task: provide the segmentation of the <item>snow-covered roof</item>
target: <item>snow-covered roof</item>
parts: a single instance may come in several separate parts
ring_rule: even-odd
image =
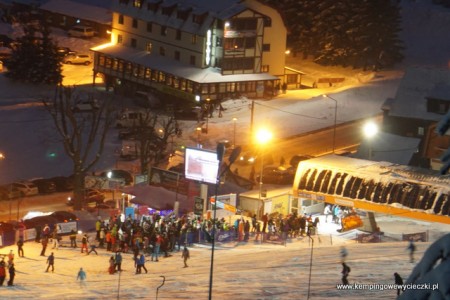
[[[354,158],[368,158],[369,150],[369,146],[371,151],[371,160],[378,161],[386,161],[398,164],[408,165],[414,153],[418,151],[420,140],[419,138],[405,137],[384,132],[380,132],[370,140],[364,139],[361,143],[357,153],[355,154]]]
[[[426,98],[433,96],[443,100],[450,100],[450,70],[424,67],[412,67],[407,70],[400,84],[395,98],[391,105],[390,116],[395,116],[435,121],[439,121],[442,117],[442,115],[435,113],[427,112],[427,102]]]
[[[112,24],[112,14],[109,9],[87,4],[79,3],[74,1],[66,0],[50,0],[41,6],[40,9],[69,16],[94,22],[104,24]]]
[[[167,58],[153,53],[151,54],[145,51],[141,51],[128,47],[117,45],[112,46],[100,49],[93,48],[95,52],[103,53],[108,55],[147,67],[153,69],[159,70],[175,76],[187,79],[195,82],[204,83],[236,82],[253,81],[262,80],[260,81],[275,80],[278,78],[267,73],[247,74],[222,75],[219,69],[210,67],[210,68],[201,69],[187,64],[171,60]]]
[[[153,22],[159,24],[179,29],[183,31],[201,35],[205,35],[208,30],[215,19],[225,20],[247,9],[246,5],[243,4],[241,0],[222,0],[218,1],[202,0],[165,0],[161,1],[149,1],[152,3],[156,3],[161,2],[159,7],[170,7],[176,4],[176,9],[184,11],[190,10],[191,15],[204,15],[203,23],[199,24],[192,22],[192,18],[190,15],[186,21],[178,17],[175,12],[169,16],[157,13],[148,12],[146,8],[143,7],[139,9],[130,5],[126,5],[120,4],[118,0],[113,3],[112,10],[123,14],[149,22]]]
[[[450,216],[450,176],[440,176],[435,172],[426,169],[422,169],[385,162],[377,162],[333,155],[329,155],[300,162],[294,182],[295,190],[317,193],[324,195],[330,195],[336,198],[343,198],[354,202],[389,206],[394,207],[407,211],[413,210],[419,212],[419,218],[424,218],[424,215],[432,215],[446,218]],[[448,219],[440,219],[447,223]]]

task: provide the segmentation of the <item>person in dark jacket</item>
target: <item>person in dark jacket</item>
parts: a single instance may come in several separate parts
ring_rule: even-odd
[[[395,284],[401,286],[399,285],[403,285],[403,280],[401,276],[396,272],[395,271],[394,276]],[[397,296],[399,296],[402,290],[402,288],[398,287],[397,290]]]
[[[145,266],[145,255],[143,254],[141,254],[139,258],[139,271],[141,272],[142,269],[144,269],[145,273],[149,273],[148,272]]]
[[[47,267],[46,272],[48,272],[50,267],[52,268],[52,274],[54,271],[54,253],[52,252],[50,256],[47,258],[47,262],[48,266]]]
[[[19,257],[24,257],[24,252],[23,247],[24,243],[22,238],[19,238],[18,243],[17,241],[18,253]]]
[[[350,272],[350,267],[344,262],[342,263],[343,269],[341,273],[342,273],[342,284],[346,285],[350,284],[349,283],[347,278]]]
[[[45,256],[46,249],[48,244],[48,238],[44,236],[41,240],[42,248],[42,250],[40,256]]]
[[[121,267],[122,261],[122,256],[120,252],[116,252],[115,257],[115,267],[117,271],[122,271]]]
[[[7,286],[13,286],[15,275],[15,267],[13,262],[9,267],[9,279],[7,284],[9,285]]]

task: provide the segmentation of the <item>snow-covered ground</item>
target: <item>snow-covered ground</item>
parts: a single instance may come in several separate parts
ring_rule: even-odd
[[[336,289],[336,285],[341,283],[341,268],[339,252],[342,246],[346,247],[349,253],[347,263],[351,268],[349,279],[350,283],[381,285],[394,283],[393,273],[397,272],[406,280],[415,265],[409,261],[406,242],[396,242],[386,237],[386,242],[374,244],[360,244],[348,238],[356,234],[350,233],[340,235],[336,234],[336,225],[325,223],[322,217],[319,226],[319,236],[314,236],[313,249],[309,237],[294,238],[287,243],[286,247],[278,244],[258,243],[252,239],[247,243],[235,243],[217,244],[214,261],[213,286],[213,299],[307,299],[309,281],[310,283],[310,299],[395,299],[396,290],[363,290],[345,291]],[[209,246],[197,244],[190,248],[191,258],[188,262],[189,267],[184,269],[180,252],[174,252],[171,257],[161,258],[159,262],[153,262],[147,257],[148,274],[136,275],[133,261],[132,254],[124,254],[123,273],[111,275],[106,272],[111,252],[97,248],[98,254],[81,254],[79,249],[60,247],[57,251],[47,247],[46,256],[54,251],[55,257],[55,273],[45,273],[47,257],[40,257],[41,244],[33,242],[27,242],[24,247],[26,257],[15,257],[15,264],[17,272],[14,287],[0,287],[1,299],[105,299],[109,298],[124,299],[153,299],[165,276],[165,283],[159,290],[158,299],[208,299],[211,251]],[[410,233],[426,229],[441,236],[450,229],[411,221],[403,222],[396,219],[388,227],[396,227],[404,233]],[[417,242],[416,261],[418,261],[430,243]],[[76,279],[79,268],[83,268],[87,274],[87,281],[82,286]],[[17,247],[10,246],[0,249],[0,254],[7,254],[12,249],[17,256]],[[390,221],[388,216],[386,220],[380,219],[381,226]]]
[[[397,292],[393,290],[368,290],[346,291],[337,290],[336,286],[340,281],[339,249],[344,243],[349,251],[348,263],[351,267],[350,282],[373,284],[393,283],[393,273],[397,272],[405,279],[415,266],[409,262],[405,243],[392,240],[379,244],[359,244],[330,234],[336,232],[323,224],[321,239],[315,238],[313,251],[307,239],[294,240],[285,247],[267,244],[234,244],[220,245],[215,253],[213,299],[307,299],[309,280],[311,284],[309,299],[394,299]],[[450,40],[445,38],[450,27],[450,10],[430,5],[431,0],[404,1],[403,5],[406,60],[399,69],[372,74],[343,68],[321,68],[309,62],[301,62],[293,66],[312,75],[328,73],[340,74],[346,78],[345,85],[318,89],[291,91],[271,101],[256,101],[254,126],[269,125],[279,138],[333,125],[334,102],[323,98],[321,94],[329,94],[338,101],[338,123],[380,113],[380,107],[386,98],[394,96],[405,67],[409,65],[430,65],[447,67],[450,60]],[[55,273],[45,273],[46,257],[39,256],[40,245],[29,241],[25,246],[25,258],[16,258],[16,287],[0,287],[1,299],[103,299],[110,298],[133,299],[151,299],[155,297],[157,288],[162,282],[162,275],[166,278],[164,286],[159,289],[158,299],[206,299],[208,295],[210,258],[210,249],[198,246],[191,247],[190,268],[182,268],[181,254],[177,253],[156,263],[148,262],[149,274],[135,275],[130,253],[126,255],[123,274],[108,275],[107,268],[110,254],[100,249],[98,256],[80,254],[78,250],[62,248],[54,251],[56,256]],[[0,151],[7,157],[0,162],[0,184],[22,179],[70,174],[70,168],[60,146],[48,139],[52,126],[49,117],[40,109],[39,98],[50,93],[40,87],[9,82],[0,74]],[[217,140],[231,137],[233,130],[233,118],[237,118],[237,140],[240,145],[247,139],[250,122],[249,100],[231,100],[226,103],[223,118],[212,117],[209,121],[209,130],[205,146],[213,146]],[[432,240],[450,231],[447,225],[434,224],[383,217],[379,222],[380,228],[396,239],[403,233],[429,231]],[[117,160],[114,151],[121,145],[112,131],[103,160],[96,168],[101,169],[113,166]],[[58,36],[59,44],[83,52],[97,42],[67,38],[61,32]],[[68,84],[82,85],[93,82],[89,68],[80,67],[74,78],[66,78]],[[184,129],[183,139],[175,142],[194,145],[196,138],[195,123]],[[87,280],[84,287],[75,280],[80,266],[87,271]],[[417,258],[421,256],[430,243],[418,243]],[[7,253],[16,246],[0,248],[1,255]],[[55,158],[46,155],[53,152],[58,153]],[[313,252],[311,273],[310,272],[311,252]],[[53,250],[47,249],[47,255]]]

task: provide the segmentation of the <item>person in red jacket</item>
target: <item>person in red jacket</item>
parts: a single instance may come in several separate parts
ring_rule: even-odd
[[[0,286],[2,286],[6,276],[6,269],[4,260],[2,258],[2,261],[0,261]]]

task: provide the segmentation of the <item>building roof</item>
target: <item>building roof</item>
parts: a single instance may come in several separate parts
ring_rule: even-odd
[[[96,47],[91,49],[91,50],[121,59],[147,67],[151,69],[159,70],[172,75],[190,80],[194,82],[203,83],[237,82],[252,81],[264,81],[277,80],[278,78],[267,73],[247,74],[222,75],[219,69],[210,67],[208,68],[202,69],[176,61],[167,58],[156,54],[150,54],[146,51],[142,51],[127,47],[118,45],[114,45],[104,48]]]
[[[113,3],[112,10],[131,17],[143,20],[148,22],[152,22],[195,34],[201,35],[205,35],[208,30],[215,19],[225,20],[234,16],[250,8],[241,0],[222,0],[218,1],[204,0],[150,0],[149,3],[156,3],[161,2],[159,7],[170,7],[176,5],[176,9],[185,11],[190,10],[190,14],[199,15],[204,15],[205,18],[201,24],[193,23],[190,16],[186,21],[177,17],[177,13],[173,13],[169,16],[158,13],[147,12],[147,8],[143,7],[141,9],[137,8],[132,5],[126,5],[120,4],[118,0]]]
[[[427,97],[436,97],[442,100],[450,100],[450,69],[441,69],[426,67],[412,67],[407,70],[400,84],[395,97],[391,104],[391,108],[389,112],[389,116],[393,116],[426,120],[435,121],[439,121],[442,117],[442,115],[437,113],[427,112]]]
[[[105,24],[112,24],[112,14],[110,9],[105,8],[92,5],[88,4],[79,3],[75,1],[65,0],[50,0],[42,5],[40,9],[73,17],[98,23]]]
[[[418,150],[420,142],[419,138],[406,137],[383,132],[380,132],[370,140],[364,139],[359,147],[357,153],[353,156],[356,158],[368,159],[369,147],[371,148],[371,160],[376,161],[385,161],[405,165],[409,164],[413,156]]]

